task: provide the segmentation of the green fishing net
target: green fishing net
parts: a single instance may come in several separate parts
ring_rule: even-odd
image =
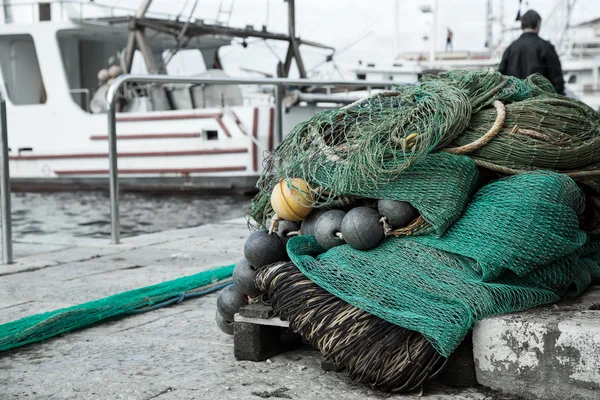
[[[451,71],[434,76],[425,76],[415,84],[401,86],[335,110],[324,111],[297,125],[267,160],[250,216],[255,226],[264,226],[273,214],[270,204],[271,189],[283,178],[302,178],[313,188],[314,208],[336,208],[354,204],[369,205],[366,199],[390,199],[408,201],[419,211],[429,228],[404,237],[389,237],[371,251],[358,251],[345,244],[324,252],[313,237],[299,236],[288,241],[288,253],[295,264],[309,279],[344,301],[395,324],[424,334],[442,355],[449,356],[475,323],[488,316],[523,310],[581,293],[594,278],[600,278],[600,244],[579,228],[596,224],[586,215],[591,210],[600,225],[600,201],[591,201],[600,191],[600,148],[600,115],[585,104],[556,94],[550,82],[538,74],[522,80],[487,71]]]
[[[465,130],[474,111],[491,104],[494,100],[515,101],[531,97],[531,88],[522,81],[489,71],[483,72],[452,71],[435,77],[426,77],[416,84],[401,86],[392,91],[383,92],[339,109],[320,112],[293,128],[285,140],[266,160],[264,172],[258,183],[260,192],[254,201],[251,216],[257,226],[264,226],[272,214],[269,198],[272,189],[281,178],[303,177],[315,190],[322,189],[316,197],[314,207],[330,207],[335,205],[338,197],[380,189],[394,180],[410,166],[423,159],[427,154],[447,147]]]
[[[398,325],[422,333],[443,356],[449,356],[477,321],[489,316],[528,309],[539,305],[555,302],[563,295],[577,295],[587,287],[593,277],[600,277],[600,269],[591,256],[597,257],[600,247],[597,242],[584,247],[588,236],[578,228],[577,213],[581,209],[582,195],[572,180],[564,175],[540,172],[520,175],[498,181],[483,187],[468,206],[463,217],[453,224],[443,236],[390,237],[371,251],[358,251],[345,244],[324,252],[312,236],[299,236],[288,241],[288,252],[292,260],[307,277],[334,295],[357,307]]]

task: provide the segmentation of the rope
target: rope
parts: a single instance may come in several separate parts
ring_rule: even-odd
[[[204,290],[194,290],[187,292],[182,293],[181,295],[170,300],[157,304],[153,306],[133,310],[127,313],[128,315],[144,313],[175,304],[178,304],[182,302],[186,299],[202,296],[218,291],[234,283],[230,280],[225,282]]]
[[[482,147],[488,143],[494,138],[498,135],[502,128],[506,117],[506,110],[503,104],[499,100],[494,100],[492,104],[497,112],[497,116],[496,120],[493,125],[487,133],[483,136],[477,140],[473,142],[463,146],[452,148],[448,148],[442,150],[452,154],[465,154],[470,153]]]

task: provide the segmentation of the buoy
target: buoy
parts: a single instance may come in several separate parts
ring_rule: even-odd
[[[241,293],[248,296],[253,297],[259,296],[261,292],[256,286],[254,278],[255,278],[256,271],[252,267],[248,261],[245,258],[237,263],[233,271],[232,279],[237,290]]]
[[[352,247],[358,250],[368,250],[377,246],[385,236],[383,227],[379,221],[380,217],[379,213],[373,209],[368,207],[356,207],[348,212],[343,219],[341,226],[341,230],[342,236],[345,242]]]
[[[107,81],[110,77],[109,71],[106,69],[101,69],[98,73],[97,77],[99,81],[103,83]]]
[[[388,224],[396,229],[404,227],[408,225],[419,215],[418,211],[407,202],[403,201],[389,200],[378,200],[378,210],[380,215],[386,218]]]
[[[301,235],[314,235],[317,220],[326,210],[316,209],[311,212],[301,223]]]
[[[278,230],[277,231],[277,235],[283,240],[284,244],[287,244],[287,242],[291,237],[287,235],[292,232],[297,232],[300,230],[300,226],[298,223],[290,221],[283,220],[279,222]]]
[[[276,234],[269,235],[268,230],[259,230],[252,233],[247,239],[244,246],[244,255],[247,261],[256,269],[258,269],[266,265],[279,261],[286,261],[289,259],[286,251],[285,244],[281,238]]]
[[[342,221],[347,212],[340,210],[330,210],[323,213],[317,220],[315,228],[315,237],[320,246],[327,250],[345,243],[341,237],[340,239]]]
[[[220,295],[217,299],[217,310],[225,320],[230,321],[234,321],[234,316],[239,310],[246,302],[243,296],[237,289],[234,285],[229,285],[221,291]]]
[[[217,325],[221,331],[229,335],[233,335],[234,331],[233,325],[233,321],[230,321],[226,320],[217,310],[215,317]]]
[[[108,70],[110,77],[115,78],[122,74],[122,69],[117,65],[112,65]]]
[[[282,179],[273,189],[271,197],[271,205],[276,214],[282,219],[290,221],[300,221],[307,217],[312,212],[312,193],[308,184],[303,179],[297,178],[291,179]]]

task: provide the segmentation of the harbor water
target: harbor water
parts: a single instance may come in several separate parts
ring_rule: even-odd
[[[110,212],[108,192],[92,192],[19,193],[12,193],[13,239],[18,240],[26,240],[45,235],[69,237],[110,238]],[[122,236],[127,237],[166,230],[186,228],[244,216],[250,207],[251,197],[239,195],[178,194],[174,195],[165,195],[133,193],[121,193],[119,204]]]

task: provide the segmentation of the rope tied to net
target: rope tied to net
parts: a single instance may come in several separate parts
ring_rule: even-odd
[[[497,116],[495,122],[487,133],[473,142],[459,147],[442,149],[445,152],[455,154],[467,154],[479,149],[495,138],[502,129],[506,118],[506,107],[498,100],[494,100],[492,103],[497,112]]]

